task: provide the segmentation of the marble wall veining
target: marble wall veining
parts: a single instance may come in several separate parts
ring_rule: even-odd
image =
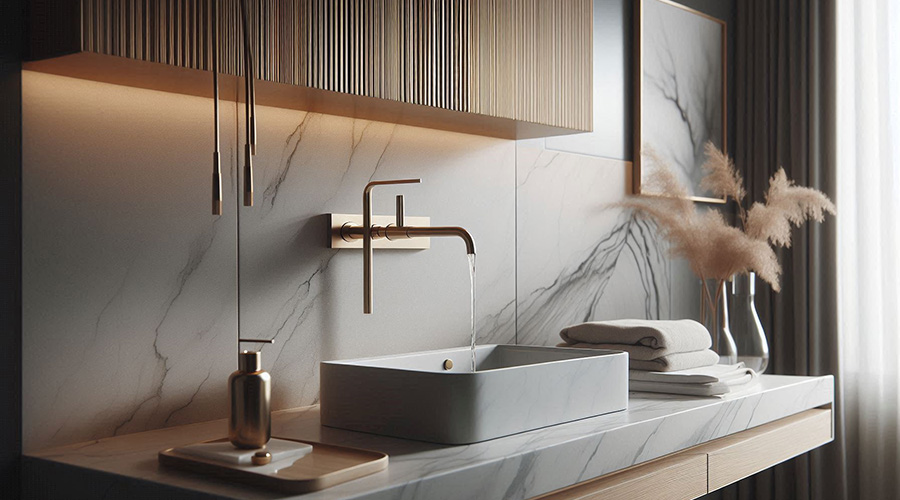
[[[461,225],[470,230],[477,244],[479,342],[515,342],[515,141],[468,135],[266,107],[258,108],[260,142],[256,157],[256,207],[237,207],[235,175],[243,121],[232,102],[224,107],[222,121],[223,161],[226,165],[226,211],[220,218],[208,214],[212,131],[210,100],[25,72],[24,360],[25,436],[26,450],[225,416],[227,401],[225,379],[234,368],[238,321],[244,337],[275,338],[275,345],[262,346],[266,368],[273,374],[275,409],[315,403],[318,397],[318,363],[322,360],[459,346],[469,343],[470,285],[465,248],[458,239],[435,239],[427,251],[377,251],[375,263],[375,314],[362,315],[362,252],[327,248],[328,213],[360,213],[362,187],[371,179],[422,177],[423,184],[377,192],[376,213],[393,214],[395,193],[406,194],[407,214],[430,216],[434,224]]]
[[[236,213],[233,207],[218,218],[210,215],[212,115],[208,99],[141,90],[25,71],[23,75],[23,433],[25,450],[219,417],[227,407],[225,381],[233,366],[236,326]],[[225,188],[234,191],[234,135],[224,134],[222,143]],[[223,122],[235,120],[234,104],[223,107]]]
[[[633,317],[658,319],[670,316],[670,270],[664,244],[656,235],[652,223],[634,216],[616,205],[626,197],[630,163],[621,161],[546,148],[542,140],[519,141],[517,148],[517,322],[518,342],[527,344],[554,345],[560,342],[558,333],[563,327],[586,321]]]
[[[436,349],[469,344],[469,268],[461,241],[433,238],[430,250],[375,252],[375,314],[362,314],[362,252],[327,248],[328,213],[361,213],[362,187],[371,179],[422,177],[422,185],[382,187],[376,194],[375,212],[393,214],[395,194],[405,194],[408,216],[429,216],[434,225],[460,225],[471,231],[477,246],[478,342],[556,345],[560,328],[579,321],[628,317],[659,318],[692,316],[697,309],[697,286],[683,262],[669,260],[652,224],[633,217],[615,205],[626,196],[630,173],[627,111],[629,11],[622,0],[595,0],[595,25],[595,31],[612,37],[614,48],[594,61],[609,70],[596,87],[599,132],[568,138],[514,141],[260,106],[256,175],[256,207],[239,207],[236,177],[243,136],[242,109],[226,101],[221,121],[227,209],[221,217],[210,216],[211,100],[27,72],[23,76],[23,433],[25,451],[226,416],[226,378],[236,365],[237,336],[275,338],[275,344],[261,346],[265,367],[273,374],[275,409],[312,404],[318,401],[318,363],[324,360]]]
[[[479,342],[515,342],[511,308],[515,295],[515,142],[505,140],[274,108],[258,109],[260,141],[255,159],[258,204],[252,208],[242,208],[240,221],[241,327],[243,337],[275,338],[275,344],[262,346],[264,360],[274,377],[273,404],[280,409],[318,402],[318,363],[322,360],[360,357],[467,345],[470,337],[470,280],[464,242],[455,238],[432,238],[430,250],[376,250],[374,264],[374,313],[362,314],[362,251],[353,249],[335,250],[327,247],[328,213],[361,214],[363,187],[372,179],[422,178],[421,185],[376,187],[374,208],[377,214],[393,215],[395,194],[404,194],[407,216],[430,216],[433,225],[458,225],[469,229],[477,245],[477,319],[482,328]]]
[[[238,320],[243,337],[275,338],[275,344],[260,346],[273,376],[275,408],[314,404],[318,397],[318,361],[460,346],[469,343],[469,275],[463,244],[455,239],[433,239],[429,251],[376,251],[374,315],[362,315],[361,251],[327,248],[328,213],[359,213],[362,187],[371,179],[422,177],[422,185],[380,188],[376,195],[376,213],[392,214],[395,193],[405,194],[408,215],[428,215],[436,225],[461,225],[471,232],[477,244],[477,321],[480,343],[554,344],[559,327],[580,319],[631,316],[664,317],[668,312],[668,267],[648,226],[610,206],[625,195],[627,162],[543,149],[543,141],[512,141],[267,107],[258,109],[260,142],[255,157],[257,206],[241,207],[229,196],[223,217],[209,215],[209,100],[25,72],[25,309],[25,442],[29,449],[220,417],[225,412],[225,379],[234,366]],[[223,109],[223,152],[228,192],[235,193],[235,168],[243,121],[232,102]]]

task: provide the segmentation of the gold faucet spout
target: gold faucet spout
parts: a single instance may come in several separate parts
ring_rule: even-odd
[[[472,237],[468,231],[461,227],[452,226],[430,227],[421,227],[413,226],[399,227],[392,225],[385,227],[373,227],[372,232],[374,238],[384,237],[388,239],[393,239],[423,237],[459,237],[465,242],[467,254],[472,255],[476,253],[474,241]]]
[[[420,179],[401,179],[397,180],[374,181],[367,184],[363,193],[363,226],[344,226],[341,230],[341,235],[345,240],[361,238],[363,242],[363,314],[371,314],[373,309],[373,297],[374,293],[373,278],[373,240],[382,238],[395,239],[422,237],[459,237],[465,242],[467,255],[475,255],[475,248],[474,241],[468,231],[461,227],[451,226],[436,227],[404,226],[404,205],[402,196],[397,197],[397,211],[395,223],[384,226],[377,226],[372,223],[373,204],[372,199],[372,191],[375,186],[402,184],[415,184],[421,182]]]

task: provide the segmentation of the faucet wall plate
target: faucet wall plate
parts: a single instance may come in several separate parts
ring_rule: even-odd
[[[363,249],[363,242],[362,238],[349,241],[343,239],[341,235],[341,228],[346,225],[362,226],[364,217],[360,214],[330,214],[331,221],[329,232],[330,248],[343,249]],[[385,238],[372,240],[373,249],[404,249],[413,250],[430,248],[431,237],[417,237],[392,240]],[[430,227],[430,217],[417,217],[405,216],[405,224],[411,226]],[[372,221],[373,225],[384,226],[396,224],[396,219],[394,215],[383,216],[379,215],[372,215]]]

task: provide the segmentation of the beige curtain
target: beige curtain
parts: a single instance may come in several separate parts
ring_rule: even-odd
[[[782,165],[790,178],[801,184],[819,189],[835,198],[835,0],[738,0],[735,25],[736,45],[734,63],[736,109],[732,109],[736,140],[731,149],[738,166],[745,172],[750,199],[761,200],[771,175]],[[762,499],[847,499],[844,459],[841,377],[838,344],[837,318],[835,221],[832,217],[823,224],[809,223],[795,232],[793,247],[779,252],[784,271],[782,291],[775,295],[768,286],[758,287],[757,305],[771,348],[770,374],[815,375],[834,374],[836,378],[836,442],[738,483],[715,495],[719,498]]]

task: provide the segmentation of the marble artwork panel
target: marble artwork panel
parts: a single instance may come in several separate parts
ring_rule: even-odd
[[[642,150],[652,149],[659,158],[663,160],[688,189],[692,196],[715,198],[711,193],[699,186],[704,173],[701,167],[705,160],[704,147],[708,141],[725,150],[725,26],[724,22],[665,0],[639,0],[644,10],[641,32],[643,60],[641,70],[643,75],[640,117]],[[643,164],[641,176],[643,184],[657,166],[648,160]]]

